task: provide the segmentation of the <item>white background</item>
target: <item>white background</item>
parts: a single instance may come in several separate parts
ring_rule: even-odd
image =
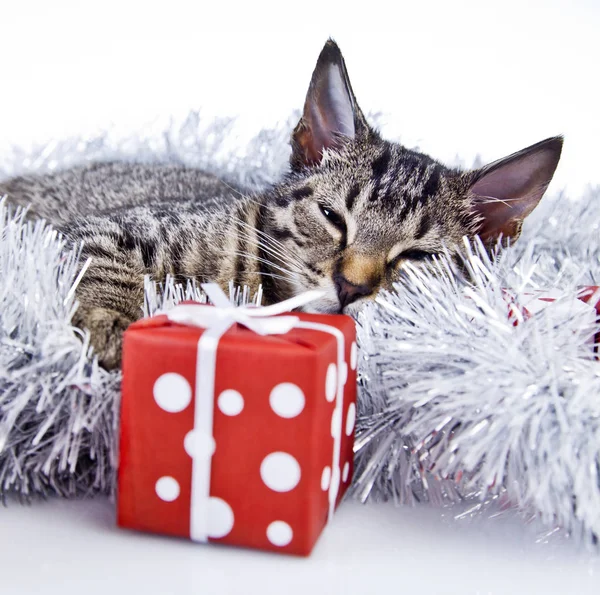
[[[477,154],[489,161],[560,132],[567,141],[553,188],[577,196],[588,183],[600,184],[598,145],[600,3],[596,0],[468,2],[436,0],[351,3],[249,1],[243,4],[194,2],[1,2],[0,9],[0,156],[12,146],[90,133],[114,124],[132,131],[159,115],[184,113],[191,108],[203,108],[207,116],[240,114],[248,130],[276,124],[302,105],[315,60],[326,37],[334,36],[345,55],[355,91],[363,110],[384,112],[383,133],[449,162],[471,163]],[[309,560],[291,559],[244,551],[194,546],[183,541],[136,535],[115,530],[111,504],[100,499],[93,503],[39,503],[29,508],[13,504],[0,511],[0,592],[5,593],[280,593],[383,593],[387,592],[452,593],[597,593],[600,558],[577,552],[571,543],[537,544],[532,532],[518,521],[452,522],[453,512],[345,505]]]
[[[245,123],[258,128],[284,120],[293,108],[301,108],[316,58],[327,36],[333,36],[343,49],[356,95],[363,110],[384,112],[383,132],[446,162],[454,162],[458,156],[469,166],[478,153],[487,162],[561,132],[566,138],[564,154],[552,189],[568,188],[571,196],[579,195],[587,183],[600,183],[599,151],[600,3],[596,0],[507,0],[488,2],[481,0],[445,0],[337,2],[313,1],[294,2],[255,0],[246,2],[164,1],[38,2],[4,0],[1,5],[0,152],[12,144],[91,132],[115,122],[133,129],[155,117],[203,106],[206,114],[242,114]]]

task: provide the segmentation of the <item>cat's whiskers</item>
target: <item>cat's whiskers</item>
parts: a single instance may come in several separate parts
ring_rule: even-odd
[[[289,264],[295,263],[301,270],[305,267],[304,263],[300,260],[281,242],[269,234],[238,218],[235,218],[237,224],[242,226],[251,234],[253,233],[270,243],[273,250],[279,252],[282,257],[284,257]],[[263,245],[263,247],[267,247]]]
[[[224,254],[231,254],[243,257],[244,258],[253,260],[265,264],[271,268],[277,270],[289,280],[293,279],[299,271],[281,265],[291,265],[292,263],[287,262],[280,257],[277,259],[282,263],[280,264],[267,258],[265,258],[251,252],[242,250],[232,250],[223,249],[220,251]],[[252,236],[248,236],[247,241],[250,246],[261,247],[261,242]]]
[[[262,240],[277,242],[267,234],[261,233],[261,235],[257,233],[256,236],[249,232],[238,230],[239,235],[250,244],[258,248],[261,248],[283,264],[288,266],[290,271],[301,272],[304,264],[283,246],[283,250],[276,246],[271,246]],[[243,224],[248,230],[257,231],[251,225]]]
[[[223,180],[220,180],[222,184],[228,188],[236,194],[241,198],[245,198],[245,196],[242,192]]]
[[[277,269],[281,274],[262,272],[256,274],[262,276],[267,276],[284,280],[289,281],[295,278],[295,274],[299,272],[282,266],[271,260],[263,258],[259,258],[250,252],[242,251],[231,251],[227,249],[222,249],[218,251],[226,256],[232,254],[247,258],[258,259],[265,264],[273,269]],[[183,257],[180,258],[171,258],[170,263],[172,265],[172,270],[167,272],[173,275],[184,277],[190,279],[194,278],[206,281],[214,280],[215,270],[207,270],[194,268],[193,274],[189,275],[180,273],[181,268],[176,265],[189,264],[189,260]],[[249,237],[247,242],[260,248],[260,243],[255,242],[253,238]],[[283,260],[279,259],[282,265],[288,264]]]
[[[176,272],[172,269],[171,271],[167,271],[167,273],[179,280],[188,281],[194,281],[198,283],[203,283],[216,282],[215,271],[213,270],[208,271],[202,270],[194,270],[193,274],[187,274]],[[284,280],[289,281],[287,277],[273,273],[261,272],[256,271],[254,274],[259,277],[267,276]]]
[[[289,281],[295,278],[294,273],[278,265],[272,261],[268,259],[263,258],[249,252],[241,251],[234,251],[232,252],[225,252],[228,254],[233,254],[248,259],[265,264],[270,267],[279,271],[283,274],[278,276],[279,278],[284,279]],[[261,272],[261,275],[266,274]]]
[[[263,246],[261,242],[252,242],[248,239],[249,243],[251,243],[258,248],[262,248],[263,254],[262,261],[269,264],[269,265],[277,268],[280,270],[285,270],[289,274],[298,273],[301,271],[278,255],[274,255],[267,249]],[[253,254],[250,252],[245,252],[248,254]],[[271,259],[267,258],[271,255]]]
[[[246,240],[251,245],[263,250],[265,252],[283,265],[287,267],[290,272],[300,272],[302,269],[299,263],[297,263],[288,256],[272,248],[259,239],[255,238],[252,236],[240,233],[240,236]]]
[[[291,267],[297,275],[293,280],[294,284],[298,282],[300,276],[309,282],[308,288],[313,287],[315,283],[315,279],[310,276],[307,272],[308,265],[304,260],[294,253],[284,244],[269,234],[238,218],[234,218],[240,227],[247,229],[251,237],[246,234],[243,237],[257,247],[261,247],[267,252],[274,256],[285,264]],[[259,206],[271,208],[275,211],[279,210],[278,208],[244,197]],[[267,246],[261,240],[262,237],[273,246]],[[322,279],[328,277],[317,277],[317,285]],[[307,288],[303,287],[298,290],[303,290]],[[257,239],[253,236],[259,236]]]
[[[273,254],[280,264],[272,260],[262,258],[262,262],[273,268],[277,269],[281,272],[287,274],[289,278],[293,278],[293,274],[301,272],[301,269],[294,263],[287,260],[284,255]],[[242,237],[247,241],[247,243],[258,248],[262,248],[267,252],[272,252],[269,247],[260,241],[244,232],[239,232]],[[225,255],[233,254],[247,257],[253,253],[241,251],[231,251],[227,249],[221,249],[220,252]],[[186,257],[177,258],[171,257],[170,263],[174,265],[178,269],[177,265],[186,264],[190,262]],[[207,275],[203,272],[195,270],[193,275],[209,277],[215,274],[213,270]],[[285,278],[280,276],[281,279]]]
[[[487,203],[485,204],[500,203],[506,206],[510,206],[511,201],[512,202],[516,202],[518,200],[509,198],[505,199],[500,199],[496,197],[490,196],[481,196],[480,194],[480,198],[485,200],[481,201]]]

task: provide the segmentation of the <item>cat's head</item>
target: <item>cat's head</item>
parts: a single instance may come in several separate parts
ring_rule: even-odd
[[[423,262],[446,247],[451,251],[462,242],[463,236],[479,235],[486,245],[495,245],[500,238],[513,241],[519,236],[523,220],[537,205],[552,178],[560,157],[563,138],[550,138],[480,169],[466,172],[446,167],[428,156],[384,140],[370,127],[356,101],[341,52],[331,39],[323,48],[312,77],[301,118],[292,135],[291,171],[283,183],[274,188],[263,226],[264,231],[275,240],[269,256],[281,266],[276,294],[283,298],[313,288],[325,289],[326,295],[309,308],[313,311],[355,313],[364,301],[374,298],[380,288],[389,288],[406,262]]]

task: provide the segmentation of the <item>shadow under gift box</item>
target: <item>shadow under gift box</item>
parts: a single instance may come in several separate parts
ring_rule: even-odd
[[[207,403],[206,388],[199,373],[201,360],[207,357],[201,339],[206,330],[174,323],[164,315],[138,321],[127,330],[124,337],[118,499],[118,524],[123,527],[188,538],[308,556],[351,481],[356,410],[356,374],[357,352],[354,321],[347,316],[295,314],[302,326],[282,335],[261,336],[236,323],[218,341],[214,370],[214,391],[209,386],[212,429],[201,420],[198,428],[198,395]]]

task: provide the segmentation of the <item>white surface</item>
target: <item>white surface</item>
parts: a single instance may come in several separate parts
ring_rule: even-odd
[[[599,593],[600,558],[576,552],[572,544],[557,540],[553,543],[536,543],[532,531],[511,517],[490,519],[484,522],[454,521],[450,512],[423,508],[395,508],[389,505],[364,506],[346,501],[308,559],[212,545],[199,545],[188,541],[126,531],[114,527],[114,507],[105,499],[83,502],[51,501],[26,507],[13,503],[0,510],[0,593],[5,594],[84,595],[127,594],[162,595],[213,594],[342,595],[398,593],[508,594],[569,593],[580,595]]]
[[[600,1],[594,0],[506,0],[499,2],[452,0],[334,2],[307,0],[300,4],[270,0],[210,2],[172,0],[168,2],[107,0],[98,5],[72,0],[2,2],[0,153],[12,144],[91,132],[114,122],[118,128],[134,129],[159,116],[203,106],[207,114],[242,115],[246,124],[254,130],[286,119],[292,109],[301,109],[318,52],[330,34],[340,43],[361,108],[385,113],[384,133],[451,163],[459,156],[468,166],[479,153],[484,161],[493,160],[555,134],[565,133],[566,143],[553,188],[568,186],[574,196],[588,183],[600,183],[598,155],[600,89],[599,64]]]

